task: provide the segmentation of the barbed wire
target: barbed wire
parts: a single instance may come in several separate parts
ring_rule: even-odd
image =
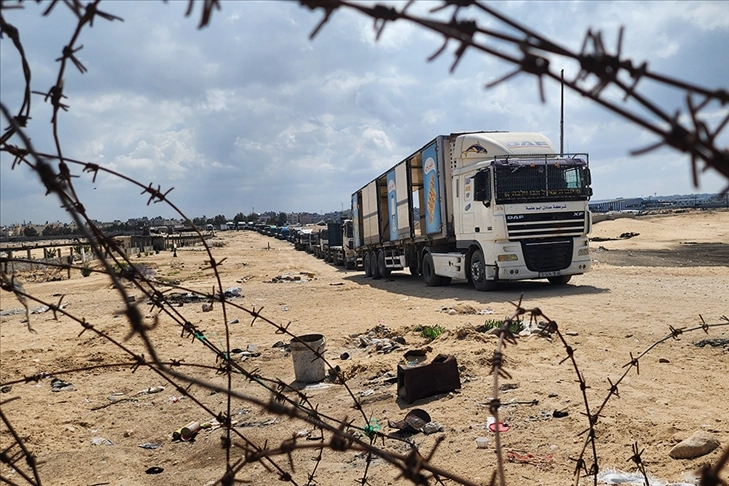
[[[249,314],[251,327],[257,322],[270,327],[274,333],[294,338],[290,322],[281,325],[263,315],[263,308],[249,308],[230,301],[225,295],[219,270],[226,259],[217,260],[201,232],[195,228],[208,259],[206,270],[211,270],[215,284],[209,293],[152,280],[137,270],[119,244],[93,222],[75,189],[74,180],[86,175],[95,181],[100,171],[133,185],[148,202],[166,204],[194,229],[192,222],[169,198],[172,188],[165,190],[151,182],[147,185],[95,163],[65,157],[59,133],[60,114],[68,109],[63,86],[67,67],[72,64],[82,75],[87,70],[76,54],[84,47],[79,42],[81,32],[99,18],[109,22],[123,19],[100,9],[101,1],[51,0],[42,15],[49,16],[57,5],[64,5],[78,18],[68,43],[61,50],[55,84],[46,91],[31,90],[31,70],[18,29],[7,22],[2,11],[23,7],[21,2],[0,2],[0,35],[7,35],[20,55],[25,87],[18,112],[12,115],[5,101],[0,101],[0,111],[8,126],[0,138],[0,151],[13,156],[12,169],[27,168],[37,175],[47,194],[55,196],[72,217],[100,265],[123,303],[129,332],[121,341],[98,327],[92,320],[65,310],[62,295],[56,304],[28,293],[15,275],[1,274],[0,290],[14,294],[27,310],[31,301],[48,307],[57,320],[60,314],[80,325],[79,336],[89,331],[118,349],[128,359],[91,366],[82,366],[25,375],[0,385],[35,382],[51,376],[104,368],[127,367],[132,374],[141,368],[149,369],[211,417],[215,417],[224,430],[221,442],[227,461],[216,484],[232,485],[245,466],[258,462],[281,480],[296,485],[293,451],[304,449],[318,450],[314,468],[307,475],[307,484],[315,483],[325,449],[337,453],[352,450],[366,452],[366,465],[359,484],[368,485],[372,457],[380,457],[397,469],[401,477],[415,484],[443,483],[443,478],[467,485],[476,483],[438,466],[436,454],[442,437],[425,456],[413,442],[370,428],[370,418],[348,383],[350,378],[319,351],[304,343],[316,358],[324,360],[331,376],[346,389],[358,418],[338,417],[321,412],[305,393],[293,389],[282,380],[247,368],[232,359],[228,312],[232,308]],[[729,161],[726,149],[716,146],[716,138],[729,121],[729,115],[712,130],[700,114],[711,103],[727,104],[729,96],[725,90],[709,90],[648,71],[646,63],[635,67],[630,59],[621,58],[622,30],[615,55],[608,53],[600,33],[587,32],[581,52],[570,51],[507,18],[480,2],[468,0],[445,1],[430,14],[453,8],[451,19],[445,23],[433,17],[409,15],[410,2],[400,8],[381,5],[369,6],[341,0],[300,0],[300,4],[313,10],[323,10],[324,18],[311,34],[316,35],[338,9],[349,9],[372,18],[378,38],[388,23],[401,19],[442,35],[445,43],[430,59],[440,56],[452,40],[458,44],[451,69],[455,68],[469,48],[496,57],[516,66],[516,70],[487,85],[491,87],[523,72],[537,77],[543,99],[543,80],[560,78],[551,68],[548,54],[578,60],[582,69],[574,79],[565,82],[568,87],[660,137],[660,143],[635,153],[642,153],[665,145],[690,155],[696,185],[699,172],[711,167],[729,179]],[[633,368],[639,372],[639,360],[658,345],[686,333],[729,324],[724,322],[677,329],[635,357],[631,356],[624,373],[610,387],[606,398],[594,412],[589,406],[586,380],[575,359],[575,349],[565,340],[556,323],[537,309],[524,309],[521,299],[499,330],[497,346],[490,361],[494,387],[488,409],[498,423],[500,406],[499,379],[511,377],[505,367],[504,347],[517,342],[508,325],[516,319],[529,314],[531,320],[543,318],[542,332],[558,335],[579,381],[588,423],[584,444],[575,466],[575,485],[581,475],[596,478],[599,471],[595,426],[609,399],[618,394],[618,386]],[[304,421],[322,432],[316,444],[304,444],[294,436],[274,445],[260,444],[241,433],[232,423],[232,400],[244,401],[271,413]],[[191,323],[165,294],[174,288],[219,304],[224,324],[225,342],[217,346],[201,328]],[[163,357],[152,336],[162,313],[180,328],[180,339],[188,339],[207,350],[209,362],[189,363]],[[41,484],[36,457],[12,425],[12,421],[0,408],[0,417],[12,440],[0,454],[0,460],[29,484]],[[51,105],[54,154],[37,151],[25,131],[32,114],[31,103],[34,93]],[[686,113],[667,114],[637,91],[638,82],[647,79],[686,91]],[[604,99],[602,94],[607,86],[616,87],[663,123],[657,123]],[[476,21],[462,20],[459,13],[470,7],[519,32],[519,36],[480,27]],[[143,293],[157,313],[151,324],[145,323],[138,307],[130,302],[127,282]],[[701,486],[722,484],[719,474],[729,461],[729,452],[724,452],[715,465],[702,468]],[[498,427],[496,431],[496,466],[489,483],[506,485],[502,447]],[[210,407],[194,395],[193,388],[226,394],[222,411]],[[233,384],[233,376],[241,376],[269,393],[267,400],[242,392]],[[222,8],[219,0],[203,0],[199,28],[210,24],[213,11]],[[224,387],[185,371],[196,369],[212,370],[225,377]],[[407,454],[394,453],[384,446],[385,441],[404,441],[410,448]],[[632,460],[648,480],[638,445],[634,442]],[[494,47],[485,40],[507,43],[517,49],[516,55]],[[142,340],[144,355],[124,343],[134,338]],[[188,0],[187,17],[194,11],[195,0]],[[63,269],[79,268],[70,263],[54,265]],[[593,457],[590,466],[585,458],[589,448]],[[0,480],[15,485],[8,477],[0,476]],[[629,85],[621,76],[634,80]],[[31,330],[30,314],[25,313]]]
[[[311,10],[324,12],[322,19],[312,32],[311,37],[315,37],[336,12],[341,10],[352,11],[372,19],[377,39],[388,24],[397,21],[410,23],[443,36],[443,45],[427,60],[432,61],[443,54],[450,42],[457,44],[451,69],[453,72],[467,51],[475,51],[501,60],[514,66],[515,70],[487,84],[487,88],[493,87],[519,74],[531,75],[537,79],[541,100],[545,102],[544,83],[546,79],[562,82],[561,71],[552,67],[559,61],[574,60],[581,68],[573,78],[564,80],[564,85],[622,118],[650,132],[659,139],[655,144],[633,151],[631,155],[641,155],[662,147],[669,147],[689,156],[694,187],[699,187],[699,174],[709,169],[715,170],[729,181],[729,148],[718,145],[718,139],[729,123],[729,111],[713,128],[702,112],[711,104],[725,107],[729,101],[729,91],[723,88],[709,89],[649,70],[647,60],[638,65],[622,53],[623,27],[619,29],[617,45],[613,53],[606,45],[601,31],[587,30],[580,51],[574,51],[546,38],[534,30],[511,19],[479,0],[445,0],[426,15],[415,15],[408,12],[415,1],[411,0],[399,7],[380,4],[370,6],[347,0],[298,0],[301,5]],[[685,92],[685,106],[671,115],[638,89],[644,79]],[[631,100],[638,104],[636,109],[615,102],[603,94],[608,86],[619,91],[624,102]],[[477,19],[463,17],[467,14],[481,15],[501,23],[503,31],[487,28]],[[441,20],[435,15],[450,9],[452,13],[448,21]],[[729,192],[728,184],[721,194]],[[518,32],[513,36],[508,29]]]

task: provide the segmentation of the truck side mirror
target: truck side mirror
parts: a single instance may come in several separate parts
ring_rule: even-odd
[[[591,173],[589,168],[585,168],[584,170],[584,174],[583,175],[585,180],[585,184],[586,186],[590,186],[592,181],[591,180]]]
[[[483,170],[476,173],[474,177],[474,200],[478,201],[482,201],[486,206],[490,206],[491,193],[490,189],[489,170]]]

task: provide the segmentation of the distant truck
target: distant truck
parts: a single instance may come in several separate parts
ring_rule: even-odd
[[[547,278],[551,284],[566,284],[572,276],[588,272],[592,266],[587,235],[592,227],[588,201],[592,193],[588,154],[557,154],[549,139],[539,133],[465,132],[439,136],[352,195],[353,239],[357,268],[363,268],[367,277],[378,278],[406,268],[414,275],[422,275],[428,286],[447,285],[454,278],[467,280],[477,289],[483,291],[494,289],[500,281]]]
[[[354,248],[354,229],[353,220],[349,219],[339,223],[329,224],[328,227],[330,244],[329,249],[331,257],[330,261],[336,265],[343,266],[347,269],[355,269],[357,254]],[[336,245],[332,244],[332,239],[336,239]]]

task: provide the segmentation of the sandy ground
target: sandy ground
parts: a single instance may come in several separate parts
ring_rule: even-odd
[[[346,374],[351,391],[362,403],[363,414],[399,439],[377,440],[377,446],[391,453],[408,454],[410,439],[425,457],[438,445],[429,463],[475,483],[486,484],[496,468],[495,437],[486,427],[493,384],[489,362],[495,348],[495,338],[474,330],[478,325],[510,315],[522,295],[525,308],[537,307],[558,324],[573,349],[593,413],[632,358],[675,329],[726,321],[729,286],[729,211],[716,211],[654,216],[601,222],[593,228],[594,270],[559,288],[541,280],[506,284],[496,291],[481,294],[464,282],[431,289],[404,271],[374,282],[360,273],[332,266],[281,241],[247,231],[219,233],[215,254],[223,288],[241,286],[243,297],[230,300],[299,335],[318,332],[326,337],[326,358]],[[134,370],[128,353],[150,355],[138,336],[131,336],[122,300],[105,275],[83,276],[76,270],[70,280],[47,281],[50,274],[21,275],[27,291],[45,302],[68,303],[67,311],[106,333],[109,339],[93,334],[71,318],[49,312],[30,315],[35,334],[28,331],[24,314],[4,316],[0,325],[0,372],[2,412],[38,462],[43,485],[211,485],[225,474],[226,455],[221,446],[222,429],[202,429],[191,442],[172,441],[172,432],[192,421],[207,422],[213,418],[195,400],[216,414],[227,411],[226,395],[192,384],[188,397],[145,366]],[[714,463],[729,444],[729,347],[696,346],[705,338],[729,339],[729,326],[685,334],[658,345],[640,361],[639,374],[632,370],[606,405],[595,429],[600,468],[634,472],[631,447],[637,443],[649,473],[661,482],[691,482],[692,473],[705,464]],[[574,470],[588,424],[576,375],[559,340],[530,335],[505,349],[505,367],[512,377],[503,380],[501,419],[511,427],[500,440],[513,459],[504,464],[508,485],[574,485]],[[311,485],[361,484],[364,475],[369,485],[408,484],[397,469],[378,458],[368,465],[361,451],[325,449],[317,464],[319,431],[301,420],[279,416],[239,397],[230,404],[236,431],[257,447],[275,448],[298,433],[298,444],[307,446],[287,455],[272,455],[274,466],[257,462],[243,466],[235,477],[247,484],[280,484],[277,467],[291,474],[292,484],[305,485],[316,468]],[[171,308],[203,332],[209,343],[225,348],[225,319],[239,321],[230,325],[230,348],[255,351],[244,362],[238,353],[234,359],[245,369],[295,387],[292,355],[276,343],[289,340],[261,317],[252,326],[250,313],[227,305],[225,318],[219,303],[208,313],[196,302]],[[214,369],[221,363],[200,340],[181,335],[181,326],[130,284],[127,289],[148,324],[158,323],[148,335],[161,360],[183,360],[176,370],[207,383],[225,387],[228,380]],[[462,389],[407,403],[397,398],[396,369],[406,350],[430,346],[429,359],[440,353],[456,356]],[[157,279],[209,293],[216,284],[205,253],[193,248],[181,248],[176,259],[169,251],[133,260],[154,270]],[[343,385],[326,381],[303,391],[319,413],[363,427],[367,424]],[[718,450],[693,460],[672,460],[668,450],[698,429],[710,432],[723,444]],[[406,435],[387,426],[414,408],[422,408],[444,429],[439,433]],[[234,373],[231,387],[241,395],[268,402],[271,391]],[[401,336],[405,343],[388,354],[361,343],[361,335],[382,338]],[[25,383],[24,378],[46,372],[74,385],[74,391],[51,391],[51,377]],[[20,473],[32,474],[21,462],[20,472],[0,464],[1,476],[14,484],[27,484]],[[417,327],[438,325],[446,331],[432,342],[423,337]],[[2,312],[21,306],[11,294],[1,292]],[[231,463],[241,460],[243,439],[234,436]],[[13,444],[6,425],[0,425],[3,451]],[[488,437],[486,449],[476,448],[476,437]],[[278,276],[298,277],[298,281],[271,282]],[[166,387],[159,393],[139,393],[157,385]],[[145,473],[151,466],[163,469],[156,476]],[[154,450],[139,447],[149,442],[162,444]],[[567,412],[566,417],[554,418],[553,411]],[[20,453],[14,445],[8,455]]]

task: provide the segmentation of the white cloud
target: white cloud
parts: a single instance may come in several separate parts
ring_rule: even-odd
[[[90,72],[67,71],[65,79],[70,112],[60,113],[59,133],[67,156],[104,164],[145,181],[176,188],[173,196],[187,202],[192,214],[219,214],[237,203],[264,209],[313,211],[338,209],[351,193],[438,134],[464,130],[541,131],[558,144],[559,83],[545,80],[547,103],[540,103],[537,79],[523,73],[487,91],[484,86],[516,68],[470,48],[453,74],[449,73],[456,42],[434,62],[425,61],[443,43],[440,36],[402,21],[388,24],[377,43],[371,19],[346,11],[337,11],[312,42],[308,37],[323,15],[290,2],[223,2],[208,28],[197,30],[199,7],[189,19],[184,16],[186,2],[109,2],[108,10],[125,18],[125,22],[101,22],[82,32],[83,50],[78,53]],[[717,46],[729,45],[729,4],[724,2],[509,2],[490,5],[569,49],[580,50],[587,29],[600,30],[608,52],[615,52],[619,28],[624,25],[623,54],[638,63],[648,60],[650,69],[674,78],[718,88],[726,87],[729,67],[718,58]],[[573,151],[589,151],[596,176],[595,191],[603,197],[636,196],[636,191],[677,193],[691,190],[688,157],[667,149],[633,160],[628,152],[657,142],[656,136],[568,89],[565,100],[567,145]],[[74,28],[72,15],[59,15],[66,7],[60,3],[51,17],[41,17],[42,7],[31,2],[23,12],[7,11],[6,18],[20,29],[33,72],[33,90],[46,91],[57,75],[58,47],[67,41]],[[32,179],[10,171],[4,158],[1,165],[3,221],[23,219],[27,198]],[[22,92],[18,55],[3,41],[0,75],[2,102],[18,109]],[[49,105],[34,95],[34,113],[28,131],[40,151],[53,152]],[[683,93],[643,80],[638,89],[670,114],[683,106]],[[479,25],[514,34],[514,30],[469,8],[460,18],[478,17]],[[727,107],[708,105],[701,114],[715,128],[727,114]],[[104,208],[92,189],[89,203],[114,219],[141,215],[136,213],[116,214],[117,207]],[[700,190],[720,190],[725,184],[715,173],[705,173]],[[552,57],[552,69],[564,68],[568,78],[577,74],[578,64]],[[633,101],[623,105],[620,93],[607,89],[603,98],[624,108],[635,108]],[[115,197],[117,187],[125,184],[98,179],[109,199]],[[440,2],[414,2],[411,13],[422,15]],[[519,52],[491,39],[488,45],[502,52]],[[454,11],[451,6],[439,14],[445,19]],[[390,2],[399,9],[405,2]],[[726,147],[727,135],[718,139]]]

